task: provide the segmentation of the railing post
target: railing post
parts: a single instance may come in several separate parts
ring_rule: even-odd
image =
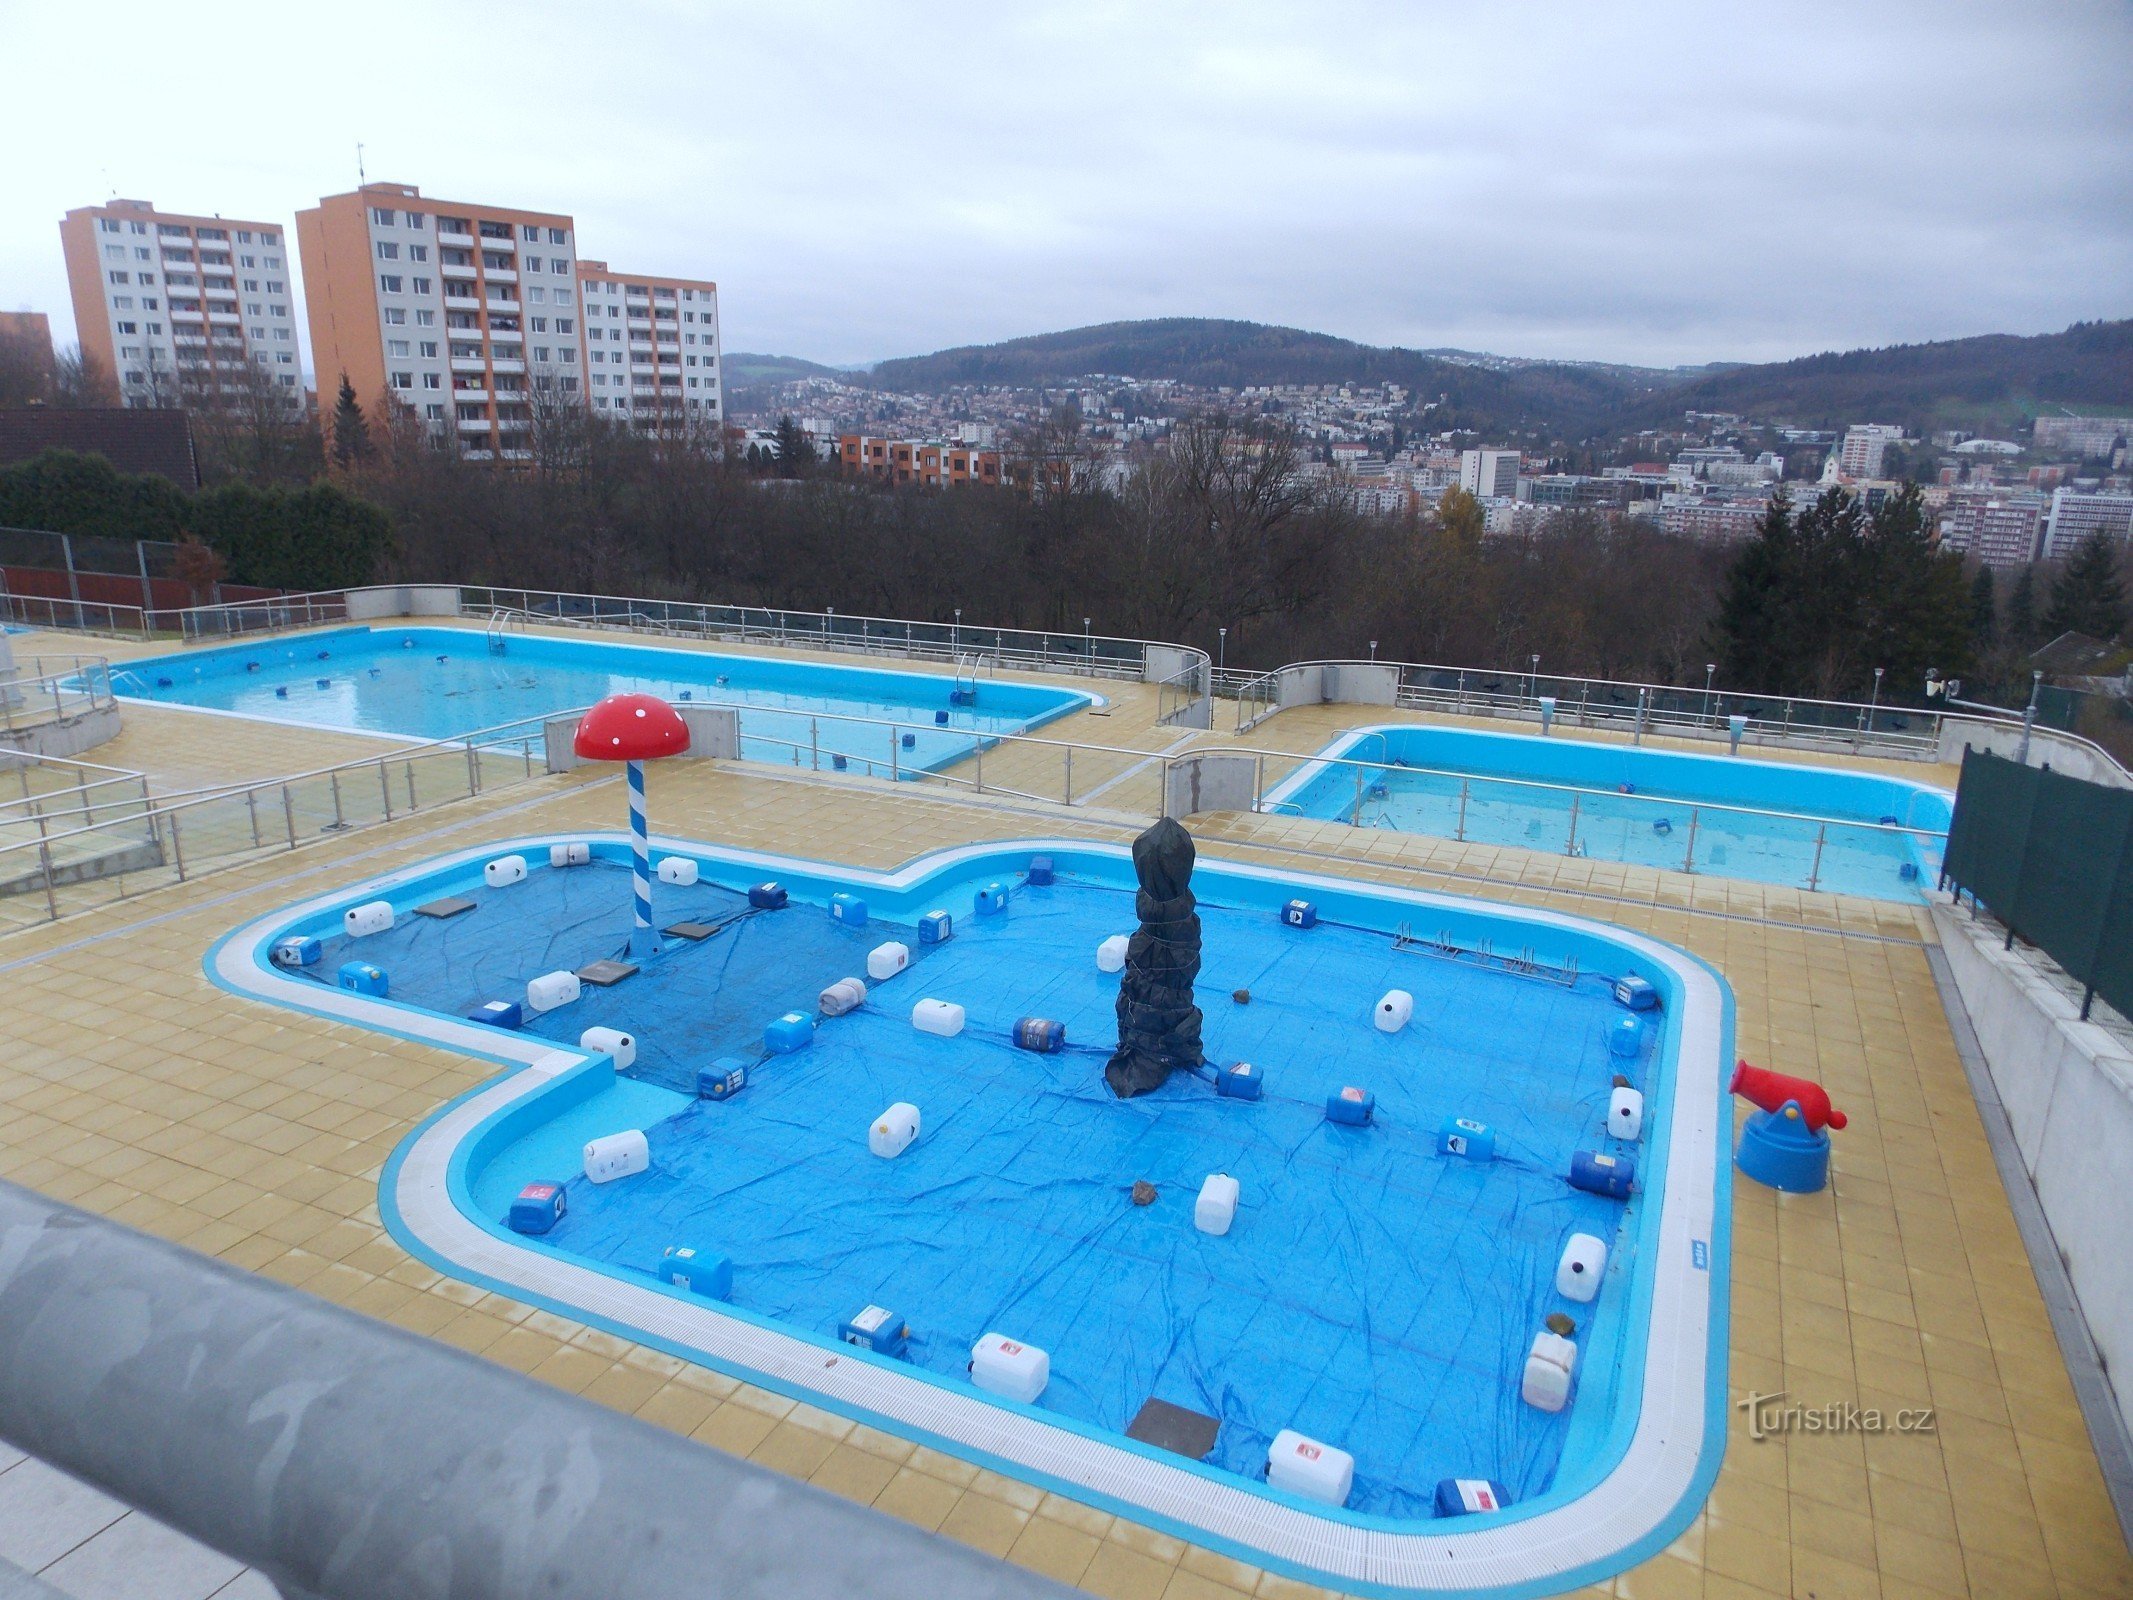
[[[812,770],[819,773],[820,768],[819,749],[818,718],[811,716],[810,721],[810,745]]]
[[[1699,812],[1697,808],[1692,807],[1687,847],[1683,868],[1684,872],[1693,872],[1694,853],[1699,821]]]
[[[380,757],[377,764],[385,820],[390,821],[393,815],[389,779],[385,758]]]
[[[1360,811],[1362,799],[1362,768],[1358,765],[1353,768],[1354,776],[1354,797],[1351,815],[1351,826],[1360,827]]]
[[[245,794],[248,810],[249,823],[255,850],[262,845],[257,808],[256,789],[247,788]]]
[[[889,766],[892,782],[900,781],[899,762],[899,729],[892,724],[889,729],[889,743],[890,759]]]
[[[1462,776],[1460,786],[1459,812],[1454,836],[1458,842],[1464,842],[1465,835],[1464,828],[1468,805],[1470,780]]]
[[[187,878],[183,855],[178,812],[174,809],[167,813],[170,826],[172,848],[178,880],[182,882]]]
[[[56,902],[56,890],[49,844],[41,840],[39,850],[43,884],[48,911],[48,919],[56,921],[59,913]]]
[[[334,806],[334,827],[337,832],[346,826],[337,771],[330,771],[329,776],[329,784]]]
[[[1252,811],[1256,814],[1260,814],[1263,806],[1265,790],[1264,779],[1265,755],[1260,755],[1255,758],[1255,776]]]
[[[1814,854],[1807,886],[1810,891],[1817,890],[1819,881],[1819,869],[1826,843],[1827,823],[1819,824]]]
[[[980,794],[984,793],[983,776],[983,765],[985,750],[984,740],[980,738],[976,750],[975,775],[975,793]]]
[[[1576,853],[1576,831],[1582,797],[1581,793],[1573,793],[1572,805],[1569,817],[1569,833],[1566,848],[1566,854],[1574,857]]]
[[[408,808],[411,812],[418,807],[413,757],[406,762],[405,770],[406,783],[408,794]]]
[[[297,837],[292,795],[290,785],[285,782],[282,786],[282,795],[289,849],[294,850],[297,845]]]
[[[1063,804],[1071,806],[1073,802],[1073,776],[1072,771],[1073,745],[1067,745],[1064,750],[1064,767]]]
[[[478,770],[474,744],[470,736],[465,745],[465,750],[468,784],[468,796],[472,797],[478,794]]]

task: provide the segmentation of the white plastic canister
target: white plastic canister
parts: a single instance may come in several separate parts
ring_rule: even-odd
[[[1276,1434],[1268,1453],[1268,1483],[1274,1488],[1332,1505],[1345,1505],[1352,1487],[1355,1460],[1350,1453],[1285,1428]]]
[[[1125,966],[1130,938],[1126,935],[1114,935],[1102,941],[1097,950],[1097,965],[1100,972],[1110,973],[1122,971]]]
[[[1577,1352],[1574,1341],[1543,1330],[1535,1338],[1525,1365],[1521,1393],[1526,1403],[1548,1412],[1560,1412],[1569,1403]]]
[[[584,1174],[593,1183],[604,1183],[645,1171],[649,1165],[648,1141],[644,1131],[632,1129],[596,1138],[584,1146]]]
[[[1240,1185],[1237,1179],[1227,1174],[1215,1173],[1205,1179],[1196,1201],[1194,1216],[1195,1227],[1201,1232],[1217,1236],[1225,1235],[1233,1224],[1240,1193]]]
[[[912,1023],[919,1031],[942,1037],[954,1037],[964,1029],[966,1019],[965,1008],[959,1004],[927,997],[917,1002],[912,1013]]]
[[[869,1146],[871,1153],[878,1157],[893,1158],[899,1155],[913,1143],[920,1133],[921,1123],[919,1110],[913,1103],[899,1102],[890,1106],[874,1120],[869,1130]]]
[[[869,978],[877,982],[883,981],[905,970],[909,963],[909,950],[907,945],[896,941],[888,941],[874,948],[867,957],[867,973]]]
[[[527,864],[523,855],[512,854],[490,861],[484,866],[484,879],[487,886],[493,889],[520,883],[527,878]]]
[[[589,844],[582,842],[552,844],[549,849],[549,864],[551,868],[562,868],[589,864],[590,857]]]
[[[609,1055],[617,1071],[627,1068],[634,1064],[637,1048],[634,1036],[621,1030],[603,1027],[595,1027],[584,1030],[580,1035],[579,1044],[582,1049]]]
[[[370,936],[390,930],[394,924],[394,912],[389,902],[379,900],[352,907],[344,913],[344,931],[350,938]]]
[[[527,1002],[535,1012],[546,1012],[579,999],[581,992],[580,980],[575,973],[566,970],[544,974],[529,981],[527,987]]]
[[[1634,1142],[1640,1139],[1644,1112],[1644,1098],[1639,1090],[1625,1086],[1615,1088],[1611,1094],[1608,1119],[1608,1131],[1611,1136],[1625,1141]]]
[[[1557,1292],[1574,1301],[1590,1302],[1598,1295],[1604,1275],[1608,1254],[1607,1246],[1597,1236],[1577,1232],[1567,1241],[1560,1258],[1555,1280]]]
[[[700,872],[699,863],[690,858],[669,856],[660,860],[655,871],[660,883],[677,886],[691,886],[699,882]]]
[[[1414,1003],[1412,995],[1408,991],[1393,989],[1382,996],[1374,1009],[1373,1018],[1376,1028],[1385,1033],[1396,1033],[1406,1026],[1412,1016]]]
[[[989,1330],[972,1346],[971,1373],[973,1383],[980,1388],[1026,1404],[1036,1400],[1048,1383],[1049,1357],[1047,1351]]]
[[[828,986],[819,994],[818,1007],[824,1016],[835,1017],[844,1015],[855,1010],[865,1002],[867,992],[864,984],[857,978],[847,977]]]

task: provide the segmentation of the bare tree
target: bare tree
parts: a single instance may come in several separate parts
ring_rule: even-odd
[[[111,406],[119,403],[118,391],[112,375],[95,357],[76,344],[61,352],[57,359],[52,389],[52,401],[55,406],[80,408]]]

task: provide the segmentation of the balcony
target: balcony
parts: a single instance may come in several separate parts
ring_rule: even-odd
[[[489,402],[490,392],[486,387],[474,386],[465,387],[455,384],[453,395],[455,402],[472,404]]]
[[[473,286],[456,284],[448,281],[445,287],[445,300],[447,305],[464,309],[478,308],[481,302],[478,296],[473,293]]]
[[[518,275],[515,269],[485,267],[484,272],[487,281],[492,284],[517,284]]]
[[[470,249],[476,246],[476,236],[470,233],[440,228],[435,236],[440,246],[449,246]]]
[[[454,355],[450,360],[450,370],[455,373],[480,374],[487,372],[487,365],[483,357]]]
[[[509,358],[498,356],[492,361],[491,370],[498,374],[523,374],[526,370],[526,365],[523,359]]]
[[[486,434],[490,431],[491,425],[487,418],[460,418],[457,424],[458,428],[462,433],[469,432],[478,432]]]

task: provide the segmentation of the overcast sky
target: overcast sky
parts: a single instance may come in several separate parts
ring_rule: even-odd
[[[1201,314],[1287,323],[1372,342],[1656,364],[1749,359],[2133,315],[2133,8],[2119,0],[1840,5],[1301,3],[730,4],[665,0],[621,6],[378,0],[359,6],[0,2],[12,134],[0,184],[0,308],[47,310],[62,344],[73,338],[56,223],[64,210],[120,194],[179,209],[276,220],[354,183],[359,139],[371,178],[415,183],[428,195],[574,212],[583,252],[623,267],[716,278],[727,347],[848,363],[1124,318]]]

